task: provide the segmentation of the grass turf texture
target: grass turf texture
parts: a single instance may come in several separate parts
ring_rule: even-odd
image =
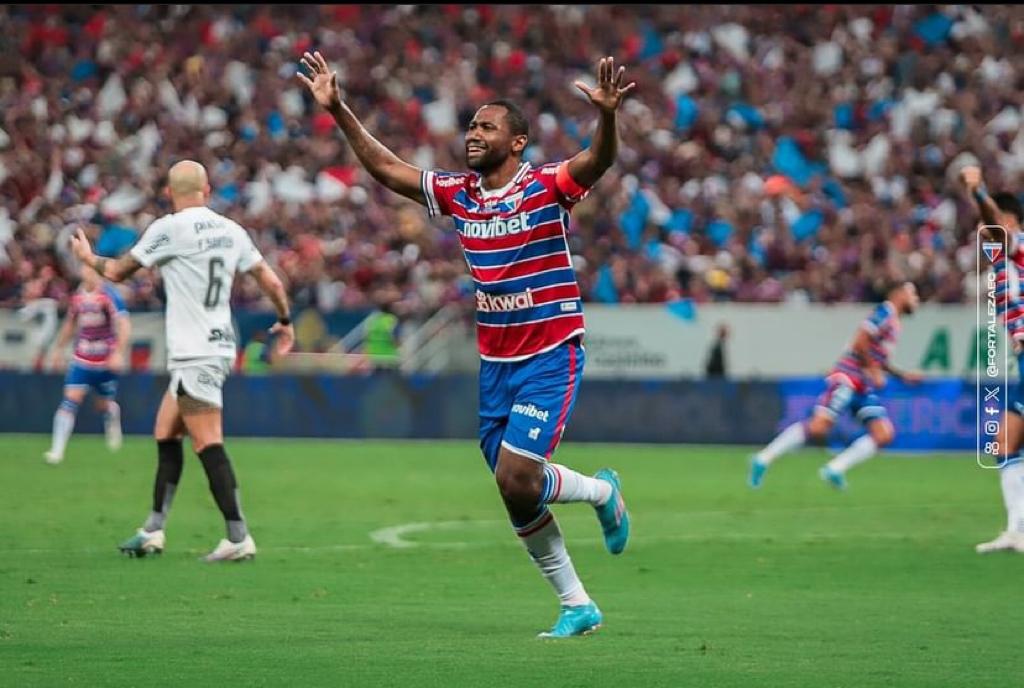
[[[970,457],[879,458],[851,473],[851,491],[837,494],[816,478],[825,451],[808,451],[780,460],[757,493],[745,487],[747,449],[565,445],[557,459],[587,473],[607,464],[619,469],[633,518],[633,540],[620,558],[606,553],[590,506],[555,506],[579,573],[605,614],[605,627],[591,637],[555,642],[534,639],[556,619],[556,601],[510,530],[486,467],[471,442],[419,443],[228,440],[243,493],[243,507],[260,551],[254,562],[210,566],[197,561],[224,533],[199,463],[190,451],[168,526],[168,550],[162,557],[128,560],[114,548],[140,524],[149,507],[156,448],[143,438],[128,438],[120,454],[109,455],[98,437],[74,436],[62,466],[46,466],[39,457],[49,441],[39,435],[0,438],[0,686],[304,685],[361,686],[857,686],[1015,685],[1019,678],[1014,659],[1024,628],[1015,590],[1024,566],[1021,555],[975,555],[973,545],[996,534],[1004,519],[995,472],[978,469]],[[445,522],[404,536],[417,546],[396,548],[370,540],[372,530],[414,522]]]

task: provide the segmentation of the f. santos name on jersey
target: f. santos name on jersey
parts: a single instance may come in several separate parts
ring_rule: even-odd
[[[467,220],[463,222],[460,231],[464,237],[486,239],[518,234],[528,229],[527,214],[524,212],[512,217],[493,217],[483,221]]]

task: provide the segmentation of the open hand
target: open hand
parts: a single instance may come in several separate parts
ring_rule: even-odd
[[[982,173],[980,167],[974,166],[967,166],[960,170],[960,177],[968,192],[972,193],[980,187],[982,183]]]
[[[574,85],[589,98],[592,103],[604,112],[613,112],[619,107],[625,96],[636,86],[634,81],[622,87],[625,70],[624,66],[619,68],[616,73],[613,57],[606,57],[599,61],[597,71],[597,85],[592,89],[581,81],[575,81]]]
[[[296,75],[307,87],[317,102],[326,109],[330,109],[341,103],[340,89],[337,82],[337,73],[330,70],[326,61],[320,52],[316,51],[312,55],[308,52],[304,53],[301,59],[301,63],[312,76],[308,77],[300,71]]]
[[[270,328],[269,333],[277,335],[275,353],[280,356],[285,355],[291,351],[294,344],[295,338],[294,328],[292,324],[285,325],[278,321]]]
[[[83,230],[80,226],[71,238],[71,247],[74,254],[81,262],[87,265],[92,265],[94,254],[90,243]]]
[[[923,374],[913,371],[904,372],[902,381],[908,385],[915,386],[920,384],[924,381],[925,377]]]

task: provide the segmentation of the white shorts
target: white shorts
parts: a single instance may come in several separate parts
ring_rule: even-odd
[[[218,409],[223,407],[222,387],[230,371],[230,362],[226,359],[207,358],[209,359],[197,359],[193,362],[175,362],[170,369],[170,382],[168,391],[176,398],[183,394],[193,399]]]

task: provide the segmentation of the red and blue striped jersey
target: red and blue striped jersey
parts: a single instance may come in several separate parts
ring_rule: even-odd
[[[900,333],[901,325],[895,306],[888,300],[876,307],[870,315],[860,324],[860,329],[866,330],[870,338],[869,356],[872,362],[884,367],[888,362],[891,351]],[[863,360],[851,347],[840,358],[830,375],[842,375],[849,378],[856,392],[865,392],[873,387],[864,370],[869,361]]]
[[[127,311],[121,297],[113,287],[105,283],[101,288],[94,291],[80,290],[71,296],[69,310],[69,316],[75,320],[79,328],[74,348],[74,363],[94,367],[106,366],[108,357],[113,353],[116,342],[116,321],[118,317],[127,317]]]
[[[569,177],[566,162],[533,167],[524,162],[513,178],[503,189],[483,190],[479,173],[423,172],[421,183],[429,214],[452,216],[476,290],[478,346],[483,360],[517,361],[542,353],[584,332],[582,301],[566,239],[571,209],[588,193]]]
[[[1011,234],[1007,250],[1000,250],[992,264],[995,275],[995,293],[997,314],[1002,316],[1011,338],[1020,341],[1024,341],[1024,301],[1021,294],[1020,275],[1024,268],[1024,242],[1019,234]]]

